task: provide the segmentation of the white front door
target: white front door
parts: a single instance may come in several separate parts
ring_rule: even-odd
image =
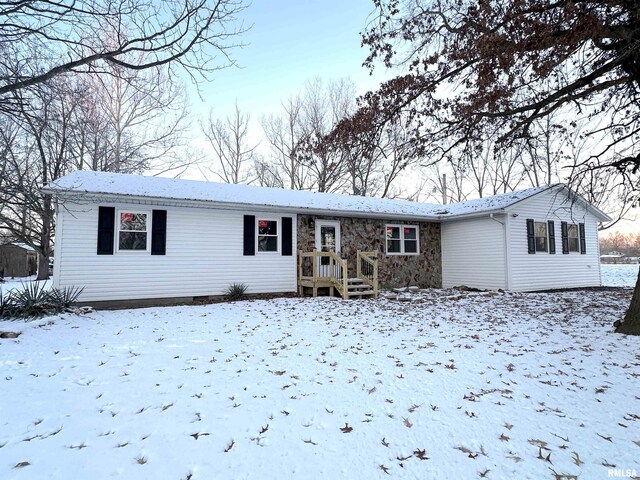
[[[332,251],[340,255],[340,225],[339,221],[327,220],[316,220],[315,235],[315,246],[316,250],[325,252]],[[325,257],[319,259],[319,274],[322,276],[330,276],[329,267],[329,259]]]

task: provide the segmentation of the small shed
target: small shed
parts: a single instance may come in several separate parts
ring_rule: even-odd
[[[37,253],[33,248],[28,245],[20,243],[8,243],[0,246],[0,277],[25,277],[37,274],[38,257]]]

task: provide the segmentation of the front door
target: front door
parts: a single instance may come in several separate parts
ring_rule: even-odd
[[[324,252],[333,251],[338,254],[340,254],[340,224],[338,221],[322,220],[316,220],[315,237],[315,246],[316,250]],[[322,276],[330,276],[329,267],[329,258],[325,257],[321,257],[319,260],[319,274]]]

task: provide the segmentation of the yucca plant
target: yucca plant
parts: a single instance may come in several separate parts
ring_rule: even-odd
[[[233,283],[228,286],[224,293],[224,298],[229,301],[234,301],[243,299],[246,293],[248,286],[244,283]]]
[[[15,316],[28,317],[38,316],[43,314],[52,307],[49,300],[49,296],[43,282],[33,282],[24,284],[19,288],[13,289],[7,292],[6,299],[10,312],[14,312]]]
[[[69,307],[79,296],[84,289],[76,287],[66,287],[62,289],[46,289],[43,282],[34,282],[25,284],[18,288],[12,289],[4,293],[0,292],[0,316],[3,318],[23,318],[38,317],[46,314],[50,314],[60,312]]]
[[[50,303],[54,305],[59,308],[67,308],[78,299],[84,289],[79,287],[70,286],[59,289],[53,288],[48,291],[48,296]]]

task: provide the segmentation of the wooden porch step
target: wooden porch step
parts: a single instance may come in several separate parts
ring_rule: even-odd
[[[375,291],[373,290],[361,290],[357,291],[349,291],[348,294],[349,297],[356,296],[375,295]]]

